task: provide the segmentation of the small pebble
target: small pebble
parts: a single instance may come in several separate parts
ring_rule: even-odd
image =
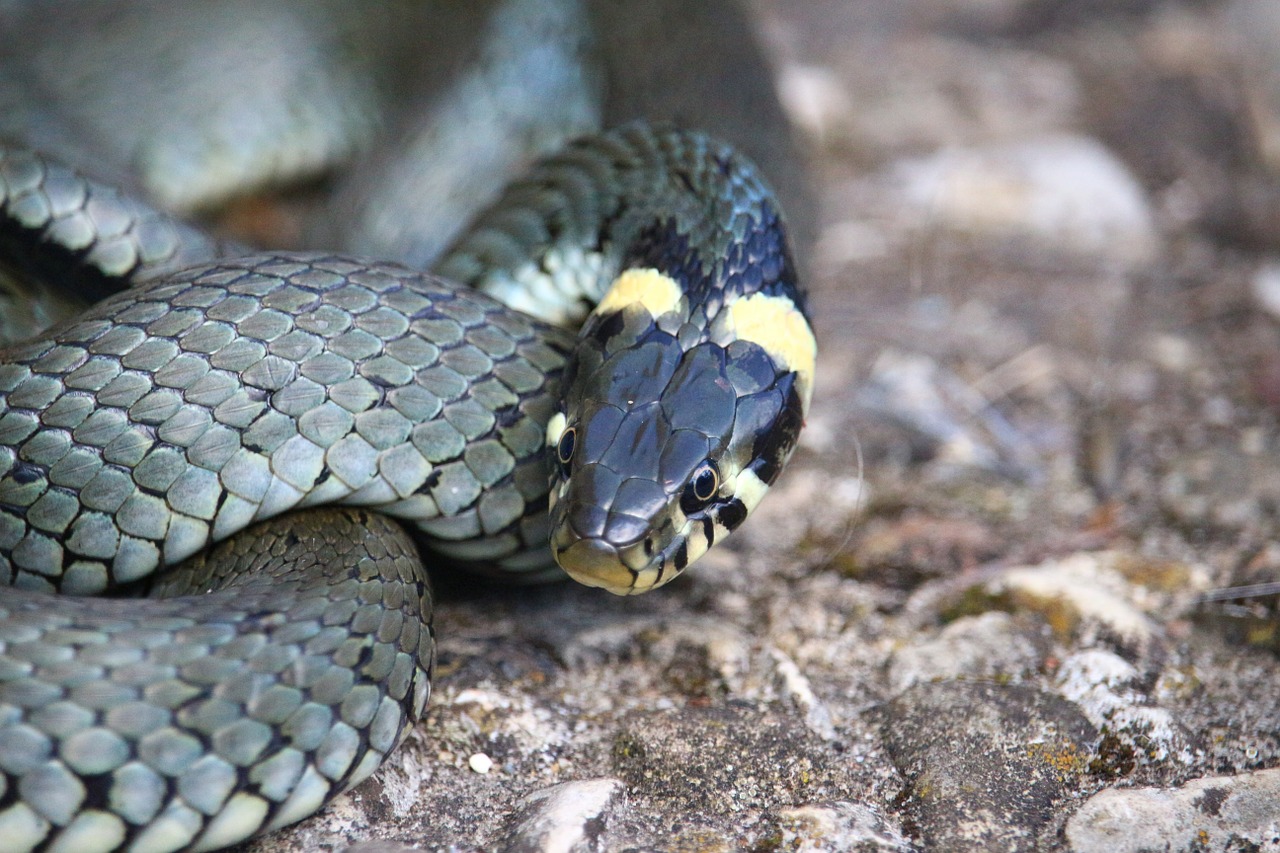
[[[1272,261],[1263,264],[1256,270],[1251,281],[1251,290],[1257,305],[1273,317],[1280,317],[1280,262]]]
[[[493,766],[493,762],[491,758],[483,753],[475,753],[470,756],[468,760],[469,767],[474,771],[481,774],[485,774],[489,773]]]
[[[625,807],[625,786],[621,780],[613,778],[596,778],[566,782],[537,790],[525,797],[503,850],[507,853],[574,853],[585,850],[615,849],[604,844],[602,837],[615,811]]]

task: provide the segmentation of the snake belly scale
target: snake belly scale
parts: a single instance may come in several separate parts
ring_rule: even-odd
[[[428,699],[434,650],[429,587],[417,548],[521,580],[543,577],[554,560],[579,581],[627,594],[664,584],[745,518],[791,454],[810,397],[815,350],[776,205],[751,163],[701,134],[636,125],[583,141],[534,168],[484,215],[437,268],[461,285],[391,264],[318,253],[270,253],[218,259],[177,272],[132,269],[128,287],[36,337],[0,351],[0,579],[12,588],[0,591],[0,850],[215,850],[300,819],[372,773],[415,723]],[[18,191],[0,156],[0,246],[47,242],[56,212]],[[99,596],[143,592],[146,601]]]

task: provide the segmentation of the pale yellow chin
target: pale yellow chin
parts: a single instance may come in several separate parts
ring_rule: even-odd
[[[633,595],[649,591],[661,585],[657,568],[642,568],[636,571],[630,570],[623,561],[630,555],[625,552],[621,554],[609,545],[586,539],[575,539],[558,531],[552,537],[552,549],[557,563],[574,580],[586,586],[604,589],[616,595]]]

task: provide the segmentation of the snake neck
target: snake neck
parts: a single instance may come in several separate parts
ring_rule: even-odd
[[[726,145],[701,133],[633,123],[603,135],[586,138],[538,164],[480,216],[435,268],[444,277],[471,285],[518,309],[561,325],[577,327],[627,268],[654,268],[675,279],[693,302],[718,309],[722,297],[757,291],[783,291],[803,310],[803,294],[798,287],[781,214],[770,189],[755,167]]]
[[[577,322],[589,311],[562,379],[562,402],[546,433],[552,457],[552,546],[558,562],[574,579],[618,593],[644,592],[672,579],[747,518],[795,447],[811,396],[816,348],[778,205],[754,166],[729,148],[701,134],[630,126],[581,143],[543,164],[508,192],[444,261],[440,272],[463,279],[520,309],[559,323]]]
[[[654,316],[668,314],[668,323],[680,321],[680,343],[686,350],[697,340],[711,340],[723,346],[742,336],[756,341],[798,373],[798,389],[806,410],[811,396],[816,349],[809,323],[806,295],[800,286],[783,216],[773,192],[754,165],[728,145],[700,132],[634,123],[605,134],[585,138],[536,165],[524,179],[513,184],[473,225],[437,266],[437,273],[481,290],[516,309],[561,326],[580,329],[579,338],[610,338],[616,332],[624,302],[639,301]]]

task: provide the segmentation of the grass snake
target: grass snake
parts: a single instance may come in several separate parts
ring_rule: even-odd
[[[811,395],[815,350],[778,206],[756,168],[726,146],[698,133],[634,125],[579,141],[536,166],[475,221],[431,275],[376,261],[319,253],[243,253],[73,171],[21,149],[0,149],[0,253],[26,280],[75,280],[70,303],[103,300],[0,352],[0,582],[0,693],[0,850],[213,850],[300,819],[371,774],[416,722],[428,698],[434,653],[430,590],[417,549],[518,580],[543,578],[556,563],[578,581],[622,594],[666,583],[747,517],[793,450]]]

